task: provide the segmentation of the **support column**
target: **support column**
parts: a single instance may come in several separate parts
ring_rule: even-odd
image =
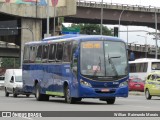
[[[24,44],[27,42],[33,41],[37,41],[42,40],[42,20],[38,19],[26,18],[22,18],[21,21],[21,29],[22,27],[21,32],[21,68],[22,66],[23,54],[24,48]]]

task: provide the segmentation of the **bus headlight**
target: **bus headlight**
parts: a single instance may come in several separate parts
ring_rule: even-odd
[[[128,85],[128,81],[123,81],[125,82],[120,83],[119,87],[129,86]]]
[[[92,87],[91,84],[81,79],[80,80],[81,85],[87,86],[88,87]]]

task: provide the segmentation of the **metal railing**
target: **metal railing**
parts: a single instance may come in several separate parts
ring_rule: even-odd
[[[88,7],[101,8],[101,7],[111,9],[117,9],[121,10],[126,9],[130,11],[138,11],[149,12],[153,12],[160,13],[160,7],[150,6],[134,5],[126,4],[112,3],[108,3],[104,2],[103,4],[100,2],[93,1],[77,0],[77,6],[86,7]]]
[[[133,51],[142,52],[147,52],[149,54],[155,54],[156,50],[156,47],[155,46],[145,45],[135,44],[129,43],[128,45],[128,49]],[[158,46],[158,53],[160,56],[160,49]]]

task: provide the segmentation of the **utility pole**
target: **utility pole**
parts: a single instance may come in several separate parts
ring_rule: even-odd
[[[49,0],[47,0],[47,35],[45,36],[49,37],[50,36],[49,33]]]
[[[101,18],[100,31],[100,35],[104,34],[103,33],[102,29],[103,31],[102,27],[103,29],[103,0],[101,2]]]
[[[156,7],[155,10],[155,42],[156,50],[155,59],[159,58],[157,57],[158,55],[158,50],[157,37],[157,18]]]

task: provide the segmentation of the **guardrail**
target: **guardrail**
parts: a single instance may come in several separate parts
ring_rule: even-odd
[[[77,0],[77,6],[86,7],[103,8],[101,7],[111,9],[116,9],[123,10],[123,9],[131,11],[136,11],[149,12],[153,12],[160,13],[160,7],[149,6],[135,5],[125,4],[113,3],[109,3],[103,2],[103,4],[100,2],[93,1]]]
[[[155,54],[156,50],[156,47],[155,46],[145,45],[135,44],[129,43],[128,45],[128,49],[133,51],[142,52],[147,52],[149,54]],[[160,49],[158,46],[158,53],[160,56]]]

